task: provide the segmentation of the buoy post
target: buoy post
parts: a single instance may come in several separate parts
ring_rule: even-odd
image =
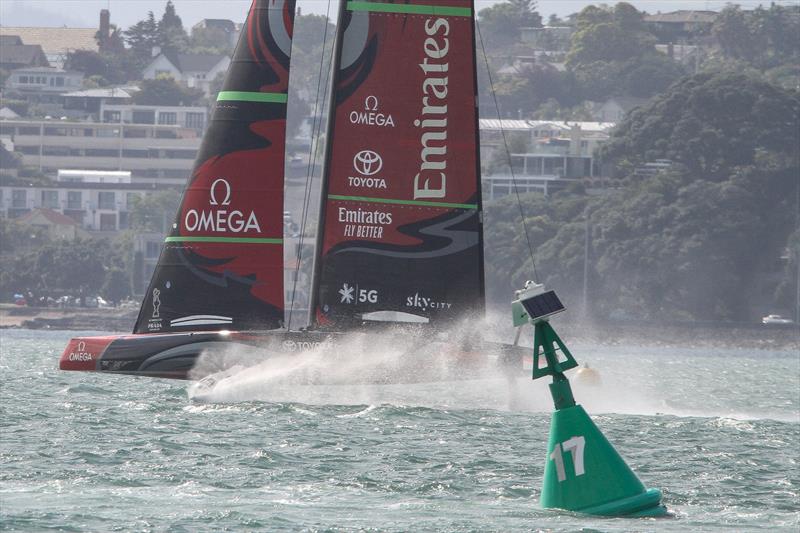
[[[527,322],[534,326],[533,380],[552,375],[552,382],[549,386],[555,409],[552,416],[540,504],[545,508],[555,508],[595,515],[637,517],[666,515],[668,510],[661,504],[661,492],[657,489],[647,489],[580,405],[575,402],[569,381],[564,372],[579,365],[548,321],[551,316],[564,310],[563,305],[553,291],[546,292],[543,286],[529,281],[523,291],[517,291],[517,298],[512,304],[514,323],[517,327]]]

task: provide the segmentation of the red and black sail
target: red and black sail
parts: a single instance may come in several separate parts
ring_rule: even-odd
[[[165,244],[141,308],[134,333],[143,333],[225,329],[271,329],[281,326],[284,314],[283,261],[283,191],[286,113],[295,0],[254,0],[215,107],[177,216]]]
[[[474,4],[472,0],[345,1],[339,22],[331,115],[315,280],[314,317],[318,326],[342,328],[365,319],[413,320],[441,324],[469,313],[483,313],[484,297],[481,208],[475,63]]]

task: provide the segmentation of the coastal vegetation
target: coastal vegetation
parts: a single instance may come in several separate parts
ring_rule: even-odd
[[[595,155],[610,172],[614,186],[594,195],[578,184],[544,198],[541,194],[511,195],[486,204],[486,277],[489,296],[498,303],[507,302],[515,288],[534,276],[534,265],[528,252],[529,240],[539,280],[555,287],[569,303],[587,304],[584,311],[609,316],[649,319],[754,321],[767,309],[793,310],[800,257],[800,128],[800,7],[775,5],[748,10],[728,4],[696,40],[690,59],[681,60],[663,35],[645,22],[645,13],[624,2],[589,6],[563,20],[552,15],[546,25],[570,30],[565,40],[543,33],[548,52],[518,63],[527,48],[522,33],[545,26],[535,0],[506,0],[478,12],[480,104],[485,117],[592,121],[591,105],[610,98],[631,98],[643,101],[620,121]],[[21,234],[12,222],[1,221],[2,251],[0,290],[4,299],[19,290],[59,292],[71,287],[117,300],[130,295],[131,251],[131,233],[123,233],[114,240],[55,242],[40,232]],[[134,81],[157,45],[163,52],[231,53],[229,35],[214,28],[185,29],[171,1],[159,19],[153,13],[124,31],[115,28],[98,52],[72,52],[66,67],[83,71],[90,85],[103,86]],[[312,31],[296,32],[293,55],[300,90],[290,97],[290,135],[300,131],[300,118],[322,114],[314,105],[316,90],[327,74],[319,65],[319,57],[329,57],[333,27],[323,16],[299,14],[296,24]],[[130,231],[162,231],[174,216],[179,194],[167,193],[139,200],[130,214]],[[200,103],[203,96],[168,79],[144,81],[135,101],[168,105]],[[503,152],[483,162],[486,171],[501,171],[509,159]],[[508,135],[510,152],[525,151],[526,139]],[[636,170],[655,160],[668,162],[656,173],[642,173]],[[0,147],[4,170],[14,166],[14,158]],[[221,78],[211,85],[220,89]]]

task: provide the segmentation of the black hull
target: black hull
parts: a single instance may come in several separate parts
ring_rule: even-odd
[[[175,379],[198,379],[242,362],[244,356],[251,365],[274,355],[287,355],[304,352],[320,347],[330,347],[335,354],[338,341],[343,340],[344,334],[318,331],[290,332],[277,330],[260,332],[200,332],[169,334],[143,334],[97,337],[80,337],[71,339],[60,360],[60,370],[98,372]],[[484,369],[487,365],[498,366],[516,375],[522,371],[525,356],[531,357],[529,349],[498,343],[483,342],[473,348],[460,350],[452,358],[452,364],[462,366],[467,370],[471,367]],[[409,354],[409,365],[424,361],[430,344],[426,342],[418,345]],[[195,368],[202,354],[207,353],[225,356],[211,359],[218,361],[213,367]],[[470,371],[463,376],[469,378]]]

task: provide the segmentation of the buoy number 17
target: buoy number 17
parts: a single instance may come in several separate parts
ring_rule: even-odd
[[[572,455],[572,461],[576,477],[585,474],[584,463],[585,438],[582,436],[575,436],[561,443],[557,443],[549,457],[553,460],[555,464],[558,481],[562,482],[566,480],[566,475],[562,451],[566,452],[569,451]]]

